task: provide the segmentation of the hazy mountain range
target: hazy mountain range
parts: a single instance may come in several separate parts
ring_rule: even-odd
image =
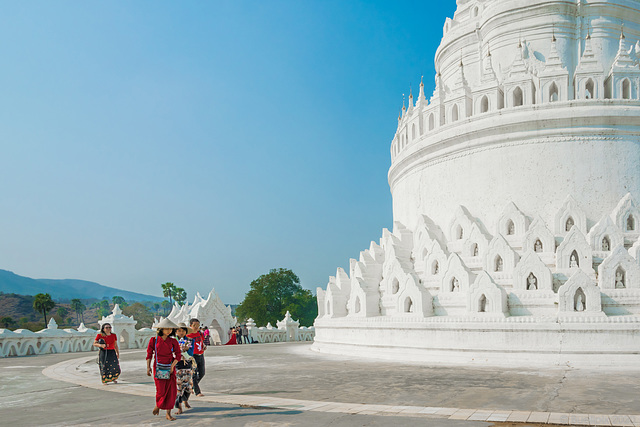
[[[128,301],[162,301],[164,298],[124,290],[101,285],[97,283],[83,280],[67,279],[56,280],[50,279],[34,279],[17,275],[12,272],[0,269],[0,292],[7,293],[12,293],[24,295],[34,295],[38,293],[49,293],[54,300],[79,298],[82,299],[101,299],[105,297],[109,299],[114,296],[121,296]]]

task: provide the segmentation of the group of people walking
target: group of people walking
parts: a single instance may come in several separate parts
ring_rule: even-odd
[[[200,329],[200,323],[198,319],[191,319],[188,326],[184,323],[177,324],[166,318],[154,326],[158,334],[150,339],[148,346],[146,360],[148,376],[153,376],[156,389],[156,403],[152,413],[157,416],[161,410],[165,410],[167,419],[173,421],[172,410],[176,408],[179,415],[183,412],[183,406],[190,409],[189,398],[194,392],[198,396],[203,396],[199,384],[205,374],[205,364],[204,353],[206,349],[208,338]],[[116,334],[112,333],[110,324],[104,323],[93,344],[101,350],[98,359],[102,381],[105,384],[112,382],[116,383],[121,371],[119,364],[119,351]]]

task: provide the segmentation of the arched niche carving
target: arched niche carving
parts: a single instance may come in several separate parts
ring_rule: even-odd
[[[438,241],[434,241],[425,262],[425,268],[424,273],[425,281],[436,287],[440,286],[442,277],[447,263],[448,255]]]
[[[569,229],[569,230],[574,226],[578,228],[584,236],[587,233],[586,228],[586,216],[584,212],[573,197],[568,195],[563,204],[556,214],[555,219],[555,235],[564,236],[568,233],[567,225],[570,220],[574,224]]]
[[[442,277],[442,283],[440,289],[440,293],[444,293],[459,292],[463,293],[468,291],[470,283],[470,273],[464,264],[461,258],[456,253],[452,253],[447,260],[446,270]],[[455,281],[457,281],[457,288],[455,282]]]
[[[640,235],[640,209],[630,193],[627,193],[620,201],[611,214],[611,219],[613,222],[623,234],[628,237],[635,237]],[[631,222],[634,227],[632,229],[628,229]]]
[[[525,235],[523,245],[522,247],[524,251],[531,251],[539,253],[555,253],[555,238],[553,234],[546,226],[543,220],[538,216],[530,225],[529,229]],[[535,246],[538,241],[538,247]]]
[[[506,291],[494,283],[491,277],[485,272],[481,272],[476,278],[474,282],[469,289],[469,295],[467,307],[468,312],[473,314],[482,313],[488,313],[492,315],[497,315],[503,317],[508,314],[507,298]],[[484,307],[484,311],[480,310]]]
[[[450,241],[455,241],[460,240],[460,234],[463,240],[468,234],[470,230],[473,223],[475,222],[467,210],[467,209],[460,205],[455,212],[454,217],[449,226],[449,231]]]
[[[496,230],[497,234],[501,234],[509,240],[518,236],[520,240],[527,231],[529,224],[527,217],[521,212],[513,202],[509,202],[505,207],[497,222]]]
[[[431,294],[422,286],[421,286],[417,277],[415,274],[407,274],[404,284],[401,288],[402,289],[398,295],[396,300],[397,312],[407,315],[412,315],[424,317],[433,316],[433,303]]]
[[[588,274],[594,274],[591,246],[587,242],[586,238],[575,225],[565,237],[561,244],[558,247],[556,254],[556,264],[558,269],[565,269],[576,268],[575,264],[578,263],[577,267]],[[572,260],[572,254],[576,254],[578,259]]]
[[[593,226],[587,235],[587,239],[594,251],[609,251],[613,248],[624,243],[624,237],[609,215],[605,215],[598,223]]]
[[[347,305],[347,310],[350,316],[370,317],[380,315],[380,286],[382,279],[384,256],[384,252],[382,248],[374,242],[371,242],[369,249],[361,251],[359,261],[351,258],[350,263],[351,290]],[[361,309],[356,309],[357,302],[359,303]]]
[[[497,273],[512,273],[515,266],[519,259],[518,255],[511,247],[502,235],[498,235],[490,242],[485,259],[485,265],[484,267],[485,271]],[[502,270],[498,268],[500,259],[502,262]]]
[[[633,288],[640,288],[640,266],[637,262],[622,245],[618,245],[612,251],[603,261],[598,267],[598,284],[601,289],[617,289],[624,288],[628,289]],[[617,276],[622,269],[622,278]],[[624,286],[620,286],[620,278]]]
[[[514,289],[525,290],[531,290],[532,284],[530,278],[531,274],[535,277],[535,290],[553,291],[553,276],[551,271],[547,266],[540,258],[536,252],[528,251],[523,256],[516,266],[513,272],[513,283]]]
[[[347,304],[351,291],[351,281],[344,269],[338,268],[335,276],[330,277],[325,296],[326,302],[325,315],[329,317],[344,317],[348,315]]]
[[[559,307],[559,311],[565,314],[569,313],[574,314],[584,313],[591,314],[602,314],[601,297],[600,289],[596,285],[593,279],[583,271],[579,269],[575,271],[568,281],[560,287],[558,291]],[[582,307],[576,307],[579,299],[577,297],[581,292],[583,296]]]
[[[489,243],[489,238],[485,235],[477,224],[474,221],[471,225],[470,231],[463,245],[462,254],[465,257],[475,257],[482,256],[486,253]]]

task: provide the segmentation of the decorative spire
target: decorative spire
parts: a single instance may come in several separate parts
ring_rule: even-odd
[[[426,106],[427,103],[426,98],[424,93],[424,89],[423,76],[421,76],[421,79],[419,93],[416,105],[416,108],[420,108],[424,106]]]
[[[408,110],[409,114],[411,114],[414,108],[414,105],[412,91],[412,87],[410,83],[410,90],[409,101],[409,105]]]
[[[403,100],[402,113],[402,117],[404,117],[406,111],[405,100],[405,95],[403,92]]]
[[[492,81],[496,79],[496,75],[492,65],[492,60],[491,55],[490,48],[491,47],[487,46],[487,54],[484,60],[484,63],[482,79],[483,82],[487,82]]]
[[[551,42],[550,52],[546,62],[545,70],[555,70],[553,69],[559,70],[563,68],[563,64],[557,50],[557,40],[555,36],[555,28],[554,31]]]
[[[612,66],[612,70],[620,71],[626,69],[635,69],[635,63],[631,57],[629,51],[624,33],[624,24],[622,24],[621,33],[619,43],[619,48]]]
[[[516,55],[512,64],[509,72],[509,76],[520,75],[527,74],[527,67],[524,61],[523,51],[523,47],[522,42],[520,37],[519,39]]]
[[[464,73],[464,66],[461,57],[461,60],[459,66],[459,72],[456,79],[455,84],[455,86],[459,88],[460,87],[464,88],[468,86]]]

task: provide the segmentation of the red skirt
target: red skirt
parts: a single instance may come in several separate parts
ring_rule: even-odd
[[[177,395],[177,383],[175,369],[171,374],[170,379],[166,380],[162,380],[155,378],[156,367],[154,365],[153,369],[155,386],[156,388],[156,406],[161,409],[167,410],[175,408],[174,407]]]
[[[235,334],[231,334],[231,338],[229,340],[225,345],[232,345],[237,344],[236,337],[236,335]]]

